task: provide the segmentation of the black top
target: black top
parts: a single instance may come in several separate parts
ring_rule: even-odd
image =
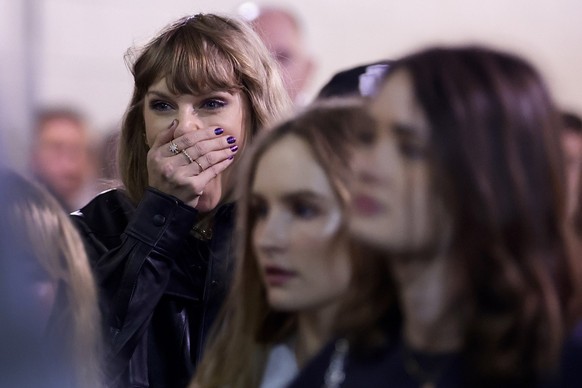
[[[448,353],[436,354],[412,352],[400,343],[386,344],[373,350],[357,353],[352,350],[347,351],[345,358],[341,356],[343,347],[340,339],[329,344],[313,359],[307,364],[288,388],[298,388],[322,387],[331,388],[372,388],[379,387],[414,388],[425,387],[444,388],[475,387],[475,383],[469,383],[463,374],[464,362],[461,353]],[[573,335],[565,344],[559,370],[541,381],[514,381],[503,383],[486,384],[482,381],[476,382],[479,386],[495,388],[524,387],[557,388],[582,387],[582,338]]]
[[[185,387],[190,380],[201,354],[208,331],[223,301],[228,282],[232,253],[233,205],[225,205],[217,210],[212,238],[208,242],[194,238],[191,231],[199,213],[176,198],[149,188],[136,209],[122,190],[110,190],[99,195],[80,211],[72,215],[85,243],[100,288],[101,308],[107,333],[107,347],[108,387]]]

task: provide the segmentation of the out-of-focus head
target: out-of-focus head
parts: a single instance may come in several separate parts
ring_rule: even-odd
[[[252,235],[254,249],[269,303],[273,309],[294,312],[304,310],[315,310],[336,302],[346,289],[349,281],[349,269],[346,245],[335,238],[340,231],[343,221],[342,207],[324,168],[320,165],[306,141],[296,136],[288,135],[271,146],[258,163],[252,190],[252,209],[256,217]]]
[[[56,366],[60,361],[73,368],[76,381],[81,385],[98,382],[100,378],[99,373],[100,323],[96,287],[82,241],[68,215],[54,197],[43,188],[11,171],[3,170],[0,175],[5,186],[2,197],[4,210],[5,222],[11,226],[18,238],[14,245],[17,257],[3,258],[3,260],[14,260],[14,276],[22,282],[19,286],[21,292],[22,304],[36,306],[35,322],[22,322],[23,328],[36,328],[40,333],[29,332],[31,336],[41,335],[41,341],[51,345],[57,345],[56,354],[64,359],[55,362]]]
[[[335,73],[332,77],[321,89],[318,94],[317,99],[321,99],[339,97],[355,96],[370,97],[374,96],[390,68],[391,61],[382,61],[354,67]]]
[[[241,191],[240,224],[243,257],[237,278],[243,288],[254,288],[258,296],[267,294],[268,302],[273,310],[293,312],[322,307],[334,301],[346,290],[350,274],[345,236],[347,227],[345,212],[349,203],[349,185],[351,178],[350,154],[358,127],[373,125],[373,121],[359,103],[351,101],[332,101],[311,107],[294,118],[281,124],[265,135],[246,161],[244,177],[240,184]]]
[[[258,33],[281,67],[282,73],[286,88],[292,100],[297,103],[301,103],[302,96],[311,81],[315,68],[315,62],[309,52],[301,23],[297,16],[289,10],[275,7],[261,7],[257,17],[251,21],[253,27]]]
[[[93,159],[90,146],[90,138],[86,122],[81,114],[71,109],[48,109],[38,112],[36,118],[36,125],[33,133],[32,146],[30,158],[30,167],[34,175],[68,208],[74,208],[76,197],[90,178],[94,177],[93,164]]]
[[[410,192],[406,200],[410,202],[427,189],[433,200],[442,201],[447,214],[452,217],[456,243],[462,244],[467,235],[479,236],[483,239],[495,239],[512,224],[545,240],[555,234],[545,220],[554,220],[562,214],[556,206],[561,200],[561,174],[557,157],[556,114],[549,94],[537,71],[525,61],[512,55],[476,47],[462,48],[439,48],[426,50],[405,58],[394,65],[372,107],[373,113],[380,123],[378,133],[365,135],[365,146],[358,157],[377,155],[387,158],[390,152],[407,162],[391,174],[383,173],[389,180],[400,179]],[[373,172],[394,168],[384,160],[370,160],[359,173],[360,182],[374,181]],[[421,182],[409,168],[424,164]],[[374,231],[370,226],[365,235],[371,236]],[[382,217],[392,217],[391,212],[385,212]],[[376,140],[392,137],[386,142]],[[405,96],[398,99],[397,92]]]
[[[564,161],[567,181],[568,213],[573,214],[579,206],[580,186],[580,177],[582,173],[582,119],[576,114],[569,112],[562,112],[561,116],[562,122],[561,140],[564,157]]]
[[[377,131],[364,131],[360,138],[361,147],[355,154],[354,215],[351,229],[358,238],[382,249],[384,253],[404,253],[420,249],[430,258],[442,253],[452,260],[466,293],[469,314],[466,324],[465,350],[474,374],[495,378],[522,378],[546,371],[558,359],[565,328],[576,316],[579,297],[580,270],[565,223],[564,177],[559,139],[560,123],[551,97],[540,75],[528,62],[514,55],[480,47],[432,48],[412,54],[394,64],[371,107],[372,114],[379,122]],[[387,272],[376,275],[368,269],[369,276],[384,276],[376,281],[361,277],[362,272],[355,266],[353,275],[361,293],[365,293],[366,283],[385,284],[384,295],[394,290],[395,284]],[[355,300],[365,301],[390,299],[371,290],[366,296],[360,295]],[[369,323],[374,320],[373,308],[367,308]],[[531,334],[521,338],[510,335],[517,331]],[[363,256],[357,263],[362,267],[368,263]],[[501,342],[505,343],[503,348],[489,346]],[[528,362],[521,364],[527,354]]]
[[[180,19],[168,26],[132,58],[128,57],[134,78],[134,93],[123,122],[119,150],[120,176],[131,198],[138,202],[148,184],[146,160],[148,149],[145,139],[145,127],[143,111],[144,97],[151,86],[164,78],[170,92],[176,95],[189,94],[194,95],[226,90],[240,90],[247,102],[246,121],[250,128],[243,128],[245,141],[249,141],[258,130],[283,117],[288,111],[289,103],[277,65],[256,33],[244,22],[234,18],[210,14],[199,14]]]
[[[436,243],[437,233],[446,231],[446,224],[441,214],[442,208],[435,199],[434,193],[430,182],[430,165],[427,152],[431,131],[429,123],[414,94],[409,72],[401,71],[391,76],[370,110],[379,121],[379,128],[366,128],[361,132],[360,141],[362,148],[354,157],[354,165],[356,176],[352,206],[352,216],[351,229],[357,237],[380,247],[390,249],[396,252],[407,252],[413,250],[424,250]]]

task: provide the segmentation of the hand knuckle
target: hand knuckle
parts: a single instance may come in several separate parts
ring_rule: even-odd
[[[206,154],[204,145],[200,143],[197,143],[192,146],[194,148],[194,152],[198,155],[202,155]]]
[[[163,177],[167,179],[172,178],[175,172],[175,169],[173,165],[169,163],[164,163],[160,165],[160,172]]]
[[[212,158],[211,154],[206,154],[202,156],[201,159],[207,166],[212,166],[214,163],[212,159]]]
[[[181,143],[177,143],[180,149],[184,149],[188,148],[194,145],[196,145],[195,144],[192,139],[191,139],[188,137],[183,137],[180,142]],[[180,147],[181,145],[181,148]]]

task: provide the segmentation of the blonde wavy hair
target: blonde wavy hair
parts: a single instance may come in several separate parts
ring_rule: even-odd
[[[143,102],[149,86],[165,77],[169,90],[176,94],[198,94],[218,90],[241,90],[249,102],[249,118],[250,128],[244,128],[246,141],[250,140],[259,130],[285,117],[292,107],[280,75],[278,66],[258,36],[246,22],[235,18],[210,14],[198,14],[182,18],[167,27],[138,53],[131,51],[125,56],[134,78],[134,89],[132,98],[123,120],[118,155],[120,176],[131,200],[137,203],[141,198],[148,182],[146,158],[148,147],[144,140],[145,126],[143,115]]]
[[[102,372],[101,368],[102,342],[98,297],[96,285],[82,241],[70,218],[55,198],[45,189],[13,172],[4,170],[0,174],[4,188],[3,199],[4,214],[8,217],[6,221],[19,237],[18,247],[21,251],[18,259],[33,258],[32,266],[39,268],[46,277],[56,288],[56,297],[51,313],[46,336],[47,341],[56,341],[65,355],[64,361],[73,372],[74,387],[102,387]]]

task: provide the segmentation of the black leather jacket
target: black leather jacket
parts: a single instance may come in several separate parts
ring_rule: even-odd
[[[233,254],[233,205],[225,205],[217,210],[212,240],[200,241],[190,234],[198,215],[197,211],[173,197],[149,188],[136,209],[122,190],[110,190],[99,195],[86,206],[72,215],[84,241],[100,287],[101,306],[106,327],[108,380],[111,387],[186,387],[201,355],[208,331],[222,303],[227,286]]]

